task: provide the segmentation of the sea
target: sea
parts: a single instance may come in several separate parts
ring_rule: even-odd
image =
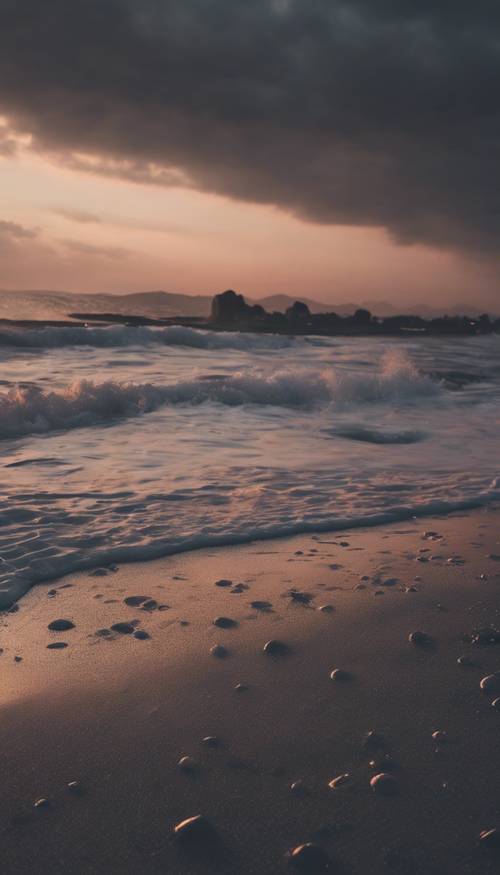
[[[487,505],[500,498],[500,336],[472,337],[334,338],[210,332],[183,327],[134,327],[130,326],[0,328],[0,607],[8,607],[34,585],[71,572],[160,557],[178,552],[311,532],[332,532]]]

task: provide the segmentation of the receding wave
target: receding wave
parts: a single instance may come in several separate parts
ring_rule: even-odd
[[[168,326],[163,328],[120,326],[98,327],[69,326],[65,327],[47,326],[39,329],[9,329],[0,331],[0,346],[41,349],[47,349],[82,346],[109,348],[120,348],[157,345],[213,350],[231,349],[244,351],[281,349],[289,347],[295,342],[293,338],[277,335],[243,333],[235,332],[217,332],[205,331],[182,326]]]
[[[147,414],[165,405],[216,403],[227,406],[258,405],[306,409],[336,405],[384,402],[412,404],[435,396],[443,390],[428,378],[420,375],[404,357],[392,357],[383,361],[379,373],[356,375],[340,369],[323,371],[301,370],[282,370],[269,374],[253,369],[228,376],[218,375],[217,379],[198,378],[169,385],[123,383],[112,381],[98,383],[88,380],[78,381],[61,390],[48,391],[32,385],[17,386],[0,395],[0,439],[18,438],[30,434],[41,434],[54,431],[110,424],[115,420]]]
[[[225,500],[217,513],[219,491],[216,486],[166,495],[139,496],[128,493],[109,494],[75,493],[70,495],[72,506],[78,504],[79,512],[61,510],[60,501],[64,493],[23,495],[21,504],[5,499],[5,510],[0,500],[0,547],[9,556],[0,570],[0,610],[7,608],[36,584],[69,574],[115,563],[149,560],[201,548],[226,546],[309,533],[330,532],[411,520],[420,517],[485,506],[499,498],[498,483],[467,486],[463,476],[458,484],[428,483],[421,487],[422,495],[407,485],[400,484],[405,498],[398,504],[371,489],[364,489],[365,506],[345,507],[335,513],[335,494],[325,493],[324,501],[310,505],[302,496],[308,488],[298,491],[289,487],[286,503],[277,514],[274,503],[266,507],[265,494],[258,493],[257,500],[236,516],[229,514]],[[310,488],[321,490],[325,475],[307,473]],[[177,508],[180,500],[190,501],[188,526]],[[283,481],[284,498],[290,475],[287,471]],[[244,494],[251,497],[255,490],[247,489]],[[445,498],[437,496],[445,486]],[[124,520],[122,526],[116,524],[118,516]],[[207,526],[207,510],[212,522]],[[71,524],[71,537],[66,533]]]

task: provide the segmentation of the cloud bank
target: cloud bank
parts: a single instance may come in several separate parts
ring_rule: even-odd
[[[383,227],[401,244],[421,243],[490,255],[495,253],[500,229],[500,156],[498,84],[500,73],[500,5],[492,0],[310,0],[86,0],[3,0],[0,33],[0,108],[14,132],[31,134],[31,148],[50,154],[69,167],[159,185],[182,185],[258,203],[270,203],[312,222]],[[7,155],[13,152],[17,138],[3,129],[0,146]]]

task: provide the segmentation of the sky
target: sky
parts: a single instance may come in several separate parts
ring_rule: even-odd
[[[1,0],[0,19],[0,288],[123,293],[154,289],[207,295],[232,287],[252,297],[281,293],[333,302],[385,300],[405,307],[416,301],[441,306],[464,303],[499,309],[500,157],[498,83],[500,71],[500,4],[487,0],[287,0],[49,0]]]

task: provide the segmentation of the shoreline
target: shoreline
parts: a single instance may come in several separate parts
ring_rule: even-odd
[[[28,581],[22,577],[10,589],[0,589],[0,612],[9,610],[37,586],[56,583],[66,577],[82,574],[105,571],[113,566],[149,563],[206,550],[220,550],[250,546],[259,542],[264,543],[323,534],[334,536],[338,533],[376,528],[407,523],[433,517],[446,517],[456,513],[500,508],[498,497],[496,493],[490,497],[452,502],[441,502],[421,507],[409,508],[403,513],[401,508],[393,512],[389,511],[352,519],[339,519],[334,523],[325,521],[323,525],[317,521],[289,524],[282,530],[259,529],[246,533],[200,535],[196,542],[173,544],[165,547],[162,543],[129,547],[119,546],[96,552],[91,557],[76,559],[73,566],[44,572],[37,579]]]
[[[500,827],[500,800],[496,777],[499,716],[479,689],[480,678],[500,668],[498,646],[478,647],[463,639],[477,628],[500,624],[500,511],[489,509],[343,531],[341,535],[309,535],[187,553],[145,563],[129,564],[106,574],[74,574],[53,584],[38,584],[20,601],[18,611],[2,614],[2,660],[0,745],[5,764],[0,820],[4,828],[4,873],[168,873],[191,875],[208,872],[275,875],[289,870],[285,852],[304,841],[316,841],[326,850],[340,873],[384,872],[468,875],[498,871],[498,856],[477,845],[480,830]],[[216,861],[193,859],[170,836],[175,823],[200,813],[211,819],[224,849]],[[370,788],[370,759],[384,756],[398,787],[394,798],[379,798]],[[133,621],[150,639],[98,631]],[[281,655],[263,654],[263,645],[272,638],[284,642],[288,651]],[[408,642],[409,633],[424,630],[433,645],[421,648]],[[61,633],[46,628],[56,618],[68,618],[76,627]],[[126,605],[124,599],[136,595],[150,596],[157,606]],[[372,729],[380,738],[380,750],[368,750],[363,741]],[[180,757],[191,756],[196,764],[191,774],[178,768]],[[237,625],[225,629],[212,624],[217,616],[232,618]],[[335,667],[348,673],[343,683],[329,679]],[[332,791],[328,782],[345,773],[351,777]],[[216,643],[228,649],[227,659],[209,652]],[[73,796],[66,785],[79,782],[83,795]],[[457,657],[470,653],[473,665],[458,665]],[[446,731],[446,742],[435,744],[434,731]],[[216,748],[201,742],[206,736],[220,739]],[[219,579],[233,580],[233,586],[214,586]],[[304,795],[289,789],[302,780]],[[47,649],[55,642],[67,643],[67,648]],[[32,807],[42,797],[48,806]]]

